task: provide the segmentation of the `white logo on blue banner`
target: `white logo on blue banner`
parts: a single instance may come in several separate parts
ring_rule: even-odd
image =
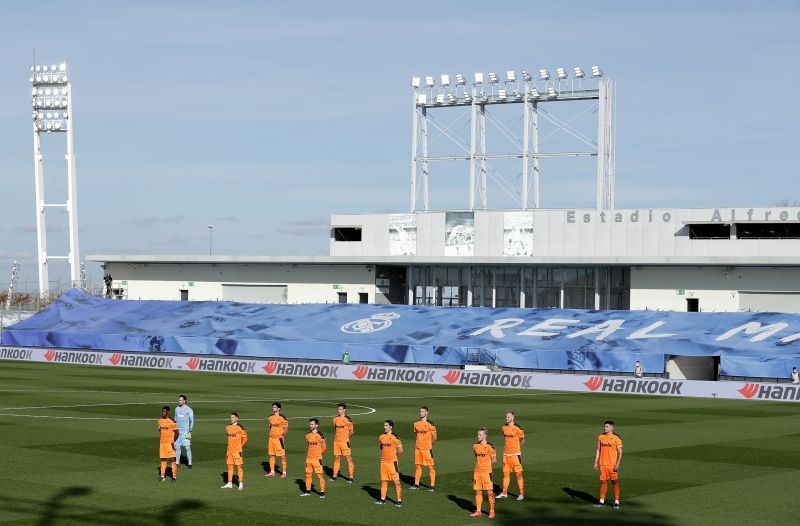
[[[342,332],[354,334],[364,334],[377,332],[385,330],[392,325],[392,320],[399,318],[399,314],[392,312],[386,313],[379,313],[371,315],[369,318],[364,318],[352,321],[342,325],[341,330]]]

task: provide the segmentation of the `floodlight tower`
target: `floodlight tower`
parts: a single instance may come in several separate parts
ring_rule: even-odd
[[[571,77],[566,68],[558,67],[553,77],[547,69],[538,69],[538,79],[524,69],[519,77],[514,70],[506,71],[504,79],[495,72],[475,73],[471,90],[462,74],[455,74],[456,83],[452,85],[450,75],[441,75],[438,87],[433,76],[420,77],[412,77],[413,101],[411,179],[411,210],[429,210],[428,182],[431,164],[440,161],[469,161],[468,209],[488,208],[488,182],[490,178],[516,200],[519,195],[519,209],[540,208],[540,159],[562,157],[597,157],[596,199],[598,209],[609,209],[614,207],[614,153],[613,82],[605,78],[599,66],[592,66],[589,77],[580,66],[573,68]],[[577,151],[540,151],[540,118],[554,125],[558,131],[573,137],[590,148]],[[432,116],[441,108],[469,110],[470,136],[463,139],[455,130],[456,126],[440,122]],[[504,126],[489,110],[495,105],[521,105],[523,126],[521,137],[514,131]],[[563,120],[542,107],[553,102],[598,101],[573,119]],[[521,159],[521,188],[512,187],[493,167],[491,161],[500,159]],[[433,156],[429,154],[429,124],[464,152],[457,155]],[[502,135],[519,145],[521,151],[507,152],[486,152],[487,122],[494,126]],[[592,110],[597,113],[597,130],[596,139],[583,133],[572,125],[572,121]]]
[[[78,239],[77,198],[75,160],[73,146],[73,134],[74,122],[71,85],[68,79],[66,63],[58,65],[35,65],[30,67],[30,77],[33,113],[34,173],[35,179],[39,292],[43,295],[49,291],[48,260],[69,260],[71,285],[76,287],[80,280],[80,263]],[[48,203],[45,198],[42,142],[43,136],[66,133],[67,193],[67,201],[63,203]],[[69,254],[65,255],[52,255],[47,252],[46,212],[48,208],[62,208],[66,210],[68,217]]]

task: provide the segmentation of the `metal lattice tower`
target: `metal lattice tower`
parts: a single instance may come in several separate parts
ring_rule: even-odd
[[[483,73],[476,73],[471,88],[462,74],[455,75],[455,82],[451,82],[450,75],[441,75],[438,87],[434,77],[414,77],[411,82],[413,90],[413,121],[411,175],[411,210],[429,210],[429,193],[428,184],[431,164],[442,161],[469,161],[468,209],[488,208],[488,179],[500,181],[490,162],[499,159],[520,159],[522,172],[519,205],[520,209],[540,208],[540,159],[560,157],[597,157],[597,209],[609,209],[614,207],[614,118],[613,109],[614,83],[604,77],[598,66],[593,66],[588,77],[580,67],[573,68],[573,76],[568,75],[564,68],[557,68],[554,79],[546,69],[539,70],[539,78],[535,80],[526,70],[519,80],[515,71],[507,71],[504,79],[490,71],[487,83]],[[597,112],[597,138],[593,139],[574,127],[571,120],[563,120],[541,107],[549,103],[584,101],[598,101],[577,117],[592,111]],[[587,151],[547,152],[540,149],[540,119],[547,120],[561,132],[570,135],[589,147]],[[466,140],[462,139],[447,126],[432,117],[430,110],[441,108],[469,111],[470,137]],[[486,112],[491,105],[516,105],[522,108],[523,132],[521,138]],[[510,153],[487,152],[487,120],[500,128],[500,132],[519,145],[521,151]],[[463,150],[463,155],[429,156],[429,124]]]
[[[44,296],[49,290],[48,261],[53,260],[68,260],[70,267],[70,278],[72,286],[77,286],[80,281],[80,259],[79,254],[75,158],[73,147],[73,135],[74,121],[71,84],[68,79],[66,64],[56,65],[39,65],[31,66],[29,80],[32,86],[34,165],[36,204],[39,292]],[[60,133],[66,133],[67,193],[67,201],[63,203],[48,203],[45,198],[44,169],[42,150],[43,137]],[[68,217],[69,254],[65,255],[50,255],[47,250],[46,211],[50,208],[62,208],[66,210]]]

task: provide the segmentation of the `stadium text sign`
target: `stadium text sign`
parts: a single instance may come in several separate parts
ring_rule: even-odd
[[[800,402],[800,386],[780,384],[653,379],[634,379],[627,377],[594,376],[574,374],[555,374],[506,371],[466,371],[461,369],[392,365],[340,364],[336,363],[232,358],[191,355],[170,355],[146,353],[128,353],[82,350],[0,347],[0,360],[9,360],[118,367],[126,367],[197,372],[218,372],[270,376],[279,376],[439,385],[548,390],[555,391],[684,397],[693,397]]]

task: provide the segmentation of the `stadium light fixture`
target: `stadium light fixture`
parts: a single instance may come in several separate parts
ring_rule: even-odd
[[[516,72],[512,70],[510,70],[506,72],[506,77],[508,82],[516,82],[517,78],[516,76]]]
[[[530,91],[529,96],[534,99],[538,99],[540,98],[540,94],[537,89],[536,87],[532,87]]]
[[[466,83],[466,81],[463,75],[459,73],[457,73],[455,77],[456,79],[456,83],[459,85],[465,85]]]
[[[499,82],[499,79],[495,72],[489,72],[489,81],[494,84]]]
[[[434,77],[432,76],[426,76],[425,79],[426,85],[429,87],[433,87],[435,84]]]
[[[599,66],[595,65],[591,67],[592,77],[598,78],[603,76],[603,74]]]
[[[472,99],[471,94],[465,91],[464,96],[464,102],[467,103],[471,103],[472,101]]]
[[[442,86],[449,86],[450,84],[450,75],[448,74],[442,74],[440,77],[440,81]]]
[[[501,88],[498,92],[498,99],[501,100],[507,100],[507,94],[506,90]]]
[[[585,78],[585,74],[581,67],[577,67],[573,68],[574,75],[575,77],[580,79]]]
[[[561,80],[567,79],[568,77],[567,72],[566,74],[565,68],[560,67],[556,69],[557,77]]]
[[[452,93],[448,93],[447,95],[449,103],[453,104],[457,103],[457,99],[456,96]]]
[[[548,98],[555,98],[557,95],[554,88],[552,86],[548,88]]]
[[[436,99],[435,100],[436,104],[443,104],[444,102],[444,94],[442,93],[440,93],[436,95]]]
[[[484,75],[482,72],[478,72],[474,74],[474,84],[483,84],[484,80]]]
[[[528,82],[532,80],[532,77],[526,70],[522,70],[522,74],[524,81]]]
[[[416,89],[417,88],[419,88],[421,83],[421,78],[419,77],[412,77],[411,82],[411,86]]]
[[[540,80],[542,80],[546,81],[550,79],[550,75],[547,69],[541,69],[540,68],[539,73]]]
[[[417,104],[420,105],[425,105],[427,101],[427,97],[425,93],[419,93],[417,96]]]

